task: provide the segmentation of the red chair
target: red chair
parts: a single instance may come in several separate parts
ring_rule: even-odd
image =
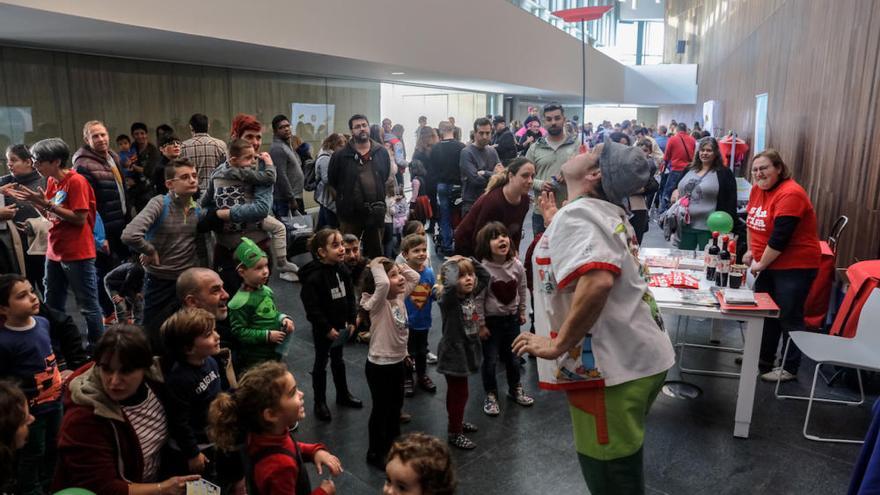
[[[820,266],[807,297],[804,307],[804,317],[806,329],[814,331],[824,331],[835,274],[836,262],[836,249],[840,238],[848,222],[848,217],[842,215],[834,223],[826,241],[820,242],[821,250]]]

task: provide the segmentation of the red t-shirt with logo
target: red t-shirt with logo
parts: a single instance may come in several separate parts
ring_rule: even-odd
[[[94,231],[96,212],[96,200],[93,190],[85,178],[71,169],[61,182],[57,182],[54,178],[50,177],[47,181],[46,198],[58,206],[75,212],[82,211],[87,211],[86,222],[82,225],[77,225],[64,220],[51,212],[47,215],[52,224],[49,230],[48,237],[47,258],[52,261],[76,261],[95,258],[96,254]]]
[[[775,187],[766,191],[756,186],[752,186],[748,206],[747,226],[750,236],[750,249],[755,260],[759,262],[772,233],[776,218],[785,216],[801,218],[788,244],[777,259],[771,264],[770,269],[801,269],[818,268],[821,256],[816,217],[812,204],[804,189],[792,179],[784,179]]]

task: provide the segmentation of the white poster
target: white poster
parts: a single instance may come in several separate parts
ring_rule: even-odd
[[[715,100],[709,100],[703,103],[703,129],[709,131],[712,136],[719,137],[722,133],[715,130],[716,125],[720,125],[721,121],[717,114],[719,106]]]
[[[327,137],[334,128],[334,121],[335,105],[329,104],[319,104],[291,103],[291,114],[293,133],[298,136],[304,141],[321,141]]]
[[[753,154],[757,154],[764,150],[766,146],[767,104],[768,94],[766,93],[756,95],[755,129]]]

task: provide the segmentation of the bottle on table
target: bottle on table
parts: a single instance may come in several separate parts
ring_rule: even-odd
[[[722,238],[721,249],[716,266],[716,286],[726,287],[728,283],[728,277],[730,269],[731,259],[731,254],[728,248],[729,240],[729,236],[725,235]]]
[[[720,250],[718,243],[720,233],[716,231],[712,233],[712,242],[707,251],[706,258],[706,278],[710,281],[715,281],[716,267],[719,258]]]

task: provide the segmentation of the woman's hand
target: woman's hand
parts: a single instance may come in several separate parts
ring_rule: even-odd
[[[750,267],[749,269],[753,275],[756,275],[765,269],[761,262],[756,262],[758,261],[751,260]]]
[[[513,351],[519,356],[527,353],[533,356],[548,359],[555,359],[562,353],[555,348],[553,340],[547,337],[538,336],[530,333],[521,333],[515,340],[512,346]]]
[[[195,481],[200,479],[201,475],[189,475],[185,476],[176,476],[168,479],[158,484],[158,493],[162,495],[169,494],[185,494],[186,490],[186,483],[190,481]]]
[[[747,250],[743,255],[742,259],[742,263],[746,265],[751,265],[753,260],[753,256],[750,250]]]
[[[333,476],[337,476],[343,472],[343,468],[340,460],[335,456],[326,450],[320,450],[314,454],[314,463],[319,475],[323,475],[323,467],[327,467]]]
[[[4,221],[11,220],[16,214],[18,210],[16,205],[10,205],[6,206],[0,207],[0,220]]]
[[[538,201],[544,218],[544,225],[546,226],[550,224],[558,209],[554,192],[546,191],[541,193]]]

